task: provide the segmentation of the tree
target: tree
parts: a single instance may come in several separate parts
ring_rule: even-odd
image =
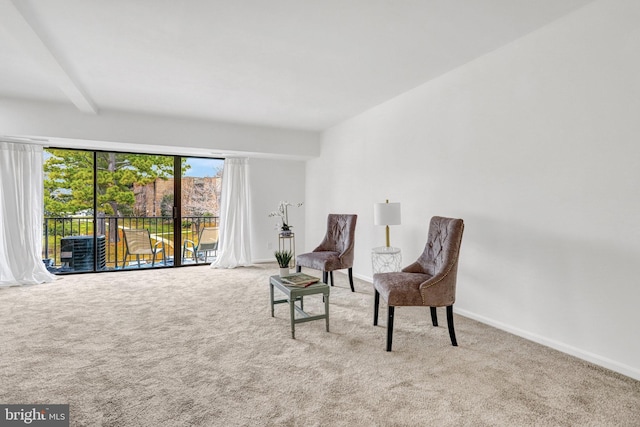
[[[135,201],[133,183],[144,185],[159,178],[166,179],[173,177],[174,160],[172,156],[123,153],[97,152],[97,210],[109,215],[122,216],[132,214]],[[44,166],[45,178],[45,214],[51,216],[62,216],[93,209],[93,151],[49,149],[47,151],[51,156],[45,160]],[[189,167],[183,158],[182,163],[182,172],[186,171]]]
[[[172,217],[173,215],[174,198],[173,193],[171,194],[165,194],[162,198],[160,206],[161,215],[164,217]]]

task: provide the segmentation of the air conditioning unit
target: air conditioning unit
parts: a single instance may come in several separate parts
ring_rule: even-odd
[[[93,236],[69,236],[61,239],[61,246],[60,259],[64,266],[72,271],[93,271],[93,265],[94,254],[93,245]],[[106,244],[105,235],[97,236],[97,270],[104,270],[106,267]]]

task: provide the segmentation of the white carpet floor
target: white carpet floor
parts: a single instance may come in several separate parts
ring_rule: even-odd
[[[291,339],[287,305],[276,305],[276,317],[270,316],[268,277],[278,272],[275,264],[228,270],[215,270],[205,267],[65,276],[51,284],[0,289],[0,403],[69,403],[72,426],[374,426],[640,426],[640,382],[631,379],[463,317],[455,315],[459,348],[450,346],[443,309],[438,311],[442,326],[433,328],[427,308],[397,308],[393,353],[384,352],[386,307],[381,307],[380,327],[372,326],[372,284],[356,280],[356,293],[351,293],[345,275],[335,274],[337,285],[331,289],[331,332],[326,333],[324,320],[296,325],[296,340]],[[322,311],[321,297],[307,297],[304,304],[309,311]]]

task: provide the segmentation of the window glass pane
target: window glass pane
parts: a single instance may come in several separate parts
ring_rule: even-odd
[[[181,182],[181,211],[182,219],[181,223],[183,256],[182,263],[188,264],[211,263],[217,255],[221,184],[224,161],[220,159],[196,158],[184,158]]]
[[[109,269],[134,269],[172,266],[175,247],[173,228],[173,182],[174,156],[108,152],[97,152],[97,230],[99,236],[105,236],[108,256],[107,265]]]
[[[94,230],[93,213],[93,153],[89,151],[53,149],[44,149],[44,194],[43,261],[49,270],[55,273],[83,271],[93,271],[94,265],[93,234]]]

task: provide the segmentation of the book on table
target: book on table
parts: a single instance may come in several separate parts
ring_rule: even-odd
[[[305,287],[309,286],[320,281],[318,277],[311,276],[303,273],[296,273],[286,276],[282,276],[281,279],[282,283],[286,285],[286,286]]]

